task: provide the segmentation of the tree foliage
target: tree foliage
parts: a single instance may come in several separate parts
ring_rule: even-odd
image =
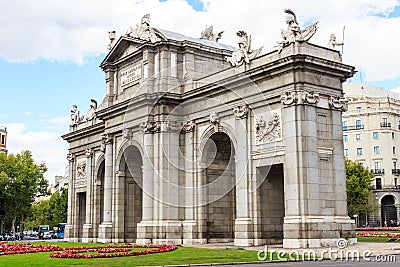
[[[360,163],[346,160],[345,164],[346,168],[346,178],[347,198],[347,202],[348,212],[349,216],[358,215],[362,215],[371,214],[374,210],[376,200],[375,200],[372,189],[373,191],[372,181],[374,176],[372,172],[366,168],[362,167]]]
[[[68,189],[62,189],[62,191],[54,193],[49,200],[43,200],[38,203],[32,204],[30,215],[27,219],[26,229],[32,229],[40,225],[49,225],[51,229],[59,223],[67,221],[67,213],[68,193]]]
[[[45,195],[49,183],[44,178],[44,173],[48,170],[44,163],[36,164],[33,159],[30,151],[23,151],[15,155],[13,154],[6,155],[5,153],[0,153],[0,196],[3,200],[5,207],[6,216],[5,218],[6,228],[16,231],[15,226],[28,216],[30,211],[30,207],[33,202],[35,197],[39,195]]]

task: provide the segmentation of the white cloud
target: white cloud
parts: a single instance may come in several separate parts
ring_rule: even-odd
[[[194,37],[199,36],[205,25],[213,25],[216,30],[226,30],[221,41],[234,46],[237,40],[235,31],[244,30],[252,34],[254,46],[264,46],[264,52],[269,52],[280,38],[280,29],[285,28],[283,8],[290,8],[295,11],[302,26],[306,26],[304,22],[320,21],[318,32],[310,42],[325,46],[331,33],[336,33],[338,40],[342,40],[342,28],[346,26],[344,61],[365,71],[365,81],[371,81],[400,78],[400,73],[397,66],[400,58],[397,48],[400,38],[399,30],[400,18],[387,18],[388,14],[393,11],[395,6],[400,4],[399,0],[362,0],[342,1],[332,0],[276,1],[254,0],[249,1],[235,0],[202,0],[207,10],[196,12],[184,0],[169,0],[163,3],[156,0],[119,0],[118,2],[102,0],[62,0],[58,1],[38,0],[34,1],[12,0],[3,0],[0,33],[7,40],[0,43],[0,56],[10,61],[26,62],[41,58],[53,61],[71,61],[83,65],[86,56],[107,52],[108,30],[117,30],[117,35],[124,34],[129,27],[138,24],[143,14],[150,13],[152,26],[179,32]]]
[[[19,153],[24,150],[28,150],[32,152],[33,157],[36,163],[40,163],[44,162],[48,168],[48,170],[45,174],[45,178],[51,182],[54,181],[54,175],[64,175],[67,163],[66,158],[66,152],[68,148],[68,144],[60,138],[61,133],[57,131],[36,131],[30,130],[29,126],[23,123],[11,123],[6,125],[7,127],[7,148],[9,152],[14,154]],[[64,128],[60,127],[61,131]],[[54,120],[58,122],[58,119]]]

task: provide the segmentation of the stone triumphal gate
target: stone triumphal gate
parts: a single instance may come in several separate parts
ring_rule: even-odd
[[[81,116],[76,105],[72,107],[70,131],[62,137],[69,142],[69,190],[68,223],[65,234],[67,241],[98,242],[176,243],[181,244],[234,241],[235,245],[246,246],[276,243],[283,243],[284,247],[316,247],[334,243],[340,238],[355,241],[354,224],[347,215],[345,177],[341,121],[341,113],[347,106],[342,97],[342,83],[354,74],[354,67],[342,64],[340,52],[306,42],[316,30],[315,24],[303,29],[293,27],[293,13],[287,12],[288,31],[282,31],[283,39],[277,50],[261,55],[261,48],[253,50],[250,46],[250,35],[242,31],[238,32],[239,41],[237,49],[217,42],[222,33],[214,34],[212,27],[202,32],[200,39],[150,27],[148,14],[142,18],[142,23],[117,40],[114,32],[110,32],[109,52],[101,65],[106,77],[106,96],[99,105],[92,99],[89,111]]]

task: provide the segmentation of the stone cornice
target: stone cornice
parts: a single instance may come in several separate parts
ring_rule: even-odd
[[[80,129],[74,131],[63,135],[61,137],[65,140],[69,142],[75,141],[85,137],[92,136],[103,132],[105,128],[105,124],[104,122],[100,122],[100,123]]]

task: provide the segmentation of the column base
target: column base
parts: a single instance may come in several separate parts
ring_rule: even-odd
[[[65,226],[64,233],[64,240],[68,242],[78,242],[78,238],[76,237],[75,236],[75,229],[74,225],[68,224]]]
[[[251,218],[239,218],[235,220],[235,234],[234,245],[237,246],[254,246],[254,239],[253,226]]]
[[[97,240],[97,242],[102,243],[111,243],[112,241],[113,225],[111,222],[107,223],[109,222],[100,224],[99,229],[99,236]]]
[[[91,243],[96,241],[95,237],[94,239],[93,236],[93,225],[91,224],[84,224],[83,227],[82,242],[85,243]]]
[[[330,247],[328,246],[336,247],[339,239],[345,239],[350,244],[356,242],[355,227],[354,221],[346,216],[289,216],[284,218],[284,222],[283,227],[284,231],[283,248],[307,248]]]
[[[137,237],[136,244],[147,244],[151,243],[156,244],[165,244],[182,245],[182,221],[175,221],[169,220],[171,221],[144,221],[140,222],[137,226]]]

